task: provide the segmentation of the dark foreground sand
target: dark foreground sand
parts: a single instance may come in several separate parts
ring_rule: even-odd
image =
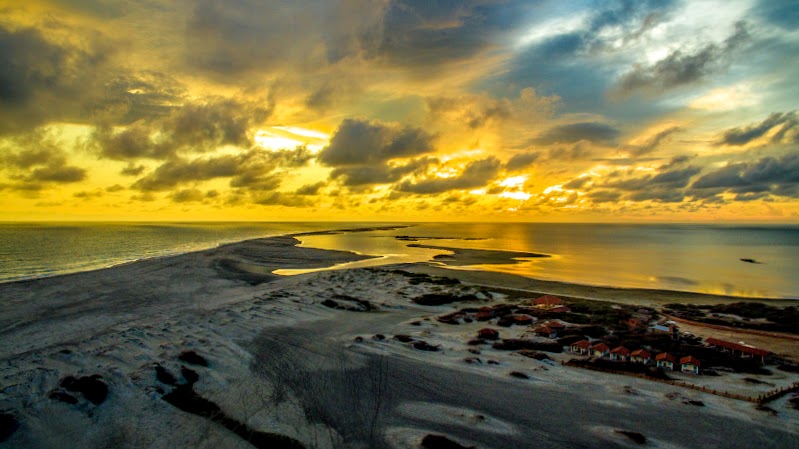
[[[134,263],[98,271],[0,285],[0,414],[5,414],[7,437],[0,447],[155,447],[159,448],[266,447],[373,447],[416,448],[425,434],[436,433],[477,448],[510,448],[633,447],[638,445],[615,430],[638,431],[648,439],[645,447],[679,448],[700,447],[794,447],[799,437],[799,412],[784,408],[777,417],[756,410],[749,404],[687,390],[646,381],[577,370],[487,349],[480,356],[497,364],[465,364],[464,330],[444,329],[428,317],[452,310],[449,306],[426,307],[411,303],[410,297],[473,287],[414,283],[391,268],[330,271],[283,277],[269,273],[275,268],[314,268],[361,259],[355,254],[294,247],[296,239],[281,237],[237,243],[206,251]],[[528,280],[493,273],[450,271],[446,274],[497,288],[492,302],[503,301],[500,287],[529,288]],[[107,388],[106,396],[76,388],[66,377],[88,378],[94,374]],[[419,351],[390,337],[404,333],[442,346],[439,352]],[[705,407],[689,405],[674,397],[704,401]],[[403,269],[426,271],[442,269],[418,265]],[[510,378],[511,371],[525,372],[530,379]],[[325,307],[326,300],[350,310]],[[549,284],[535,284],[535,291],[546,291]],[[373,340],[375,333],[389,337]]]

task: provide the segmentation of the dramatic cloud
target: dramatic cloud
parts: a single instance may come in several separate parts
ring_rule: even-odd
[[[536,152],[527,152],[513,155],[508,161],[505,166],[506,170],[513,171],[521,170],[528,167],[534,163],[540,158],[540,154]]]
[[[539,144],[570,143],[574,143],[583,140],[598,144],[611,144],[618,138],[621,133],[617,128],[604,123],[584,122],[557,126],[546,131],[534,141]]]
[[[730,190],[736,193],[748,193],[769,191],[776,195],[782,195],[796,197],[799,183],[799,153],[793,152],[780,157],[767,156],[752,162],[743,162],[730,164],[705,174],[695,181],[691,187],[695,189],[719,189],[723,191]]]
[[[55,43],[46,38],[36,28],[9,28],[5,23],[0,25],[0,58],[3,62],[0,67],[0,133],[26,131],[51,119],[77,119],[87,114],[83,108],[91,99],[92,89],[97,83],[96,77],[105,61],[105,52],[91,41],[86,48]]]
[[[9,178],[15,180],[14,188],[25,190],[39,190],[50,184],[67,184],[80,182],[87,178],[87,171],[83,168],[75,166],[69,164],[67,154],[61,149],[62,143],[50,135],[39,132],[19,135],[0,148],[0,163],[8,174]],[[24,148],[18,151],[14,148]]]
[[[253,145],[252,128],[262,122],[271,114],[271,108],[268,104],[263,106],[253,103],[244,103],[230,99],[217,99],[204,103],[191,103],[178,107],[174,107],[169,115],[160,120],[148,123],[136,123],[116,132],[109,127],[101,127],[96,130],[94,136],[94,144],[102,155],[111,159],[124,160],[140,158],[162,159],[175,156],[179,152],[207,152],[226,145],[248,148]]]
[[[760,123],[746,127],[728,129],[723,134],[717,144],[732,145],[737,146],[744,145],[754,140],[763,136],[776,127],[781,126],[780,128],[770,139],[772,143],[778,143],[782,141],[784,137],[790,136],[790,142],[795,143],[799,142],[799,119],[795,111],[784,113],[773,113]]]
[[[659,148],[661,144],[674,134],[683,130],[682,127],[674,126],[665,129],[657,133],[641,145],[629,146],[625,148],[631,156],[640,157],[651,153]]]
[[[482,187],[497,176],[502,165],[499,160],[493,157],[474,161],[468,164],[460,175],[444,178],[429,178],[416,182],[404,181],[393,188],[398,191],[419,194],[437,194],[453,190],[459,190],[472,189]]]
[[[639,91],[654,92],[661,92],[702,80],[710,74],[718,71],[728,65],[731,58],[740,47],[749,41],[750,37],[744,22],[736,24],[735,32],[720,46],[714,43],[708,44],[694,52],[688,53],[678,49],[673,52],[653,65],[648,67],[639,66],[622,76],[617,83],[615,90],[619,95],[628,95]]]
[[[412,157],[433,151],[432,136],[421,129],[359,119],[345,119],[340,125],[333,136],[329,145],[320,152],[319,159],[322,163],[332,166],[348,166],[366,164],[381,163],[392,159]]]
[[[310,160],[311,156],[305,148],[299,148],[295,150],[286,150],[274,152],[256,149],[235,155],[225,155],[216,157],[188,160],[177,159],[168,161],[159,166],[155,171],[135,182],[133,188],[143,191],[162,191],[171,189],[181,184],[206,181],[221,178],[230,178],[230,186],[236,188],[244,188],[248,190],[273,190],[281,184],[281,178],[273,172],[280,167],[294,167],[301,166]]]

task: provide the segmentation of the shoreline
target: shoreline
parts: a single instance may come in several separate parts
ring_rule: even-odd
[[[583,284],[577,282],[548,280],[488,269],[473,265],[488,265],[516,260],[520,257],[547,258],[548,254],[498,250],[485,250],[417,244],[413,243],[406,246],[446,251],[454,254],[436,259],[412,264],[428,268],[415,268],[422,272],[457,278],[465,277],[468,282],[481,283],[481,285],[524,291],[532,293],[566,295],[582,299],[659,305],[670,301],[700,304],[727,302],[760,302],[773,305],[799,305],[799,298],[759,297],[740,296],[677,290]],[[208,248],[165,254],[125,261],[101,267],[29,278],[0,281],[0,287],[85,274],[194,254],[200,254],[232,246],[242,245],[263,240],[289,238],[297,240],[294,246],[299,248],[303,242],[297,237],[400,229],[414,227],[410,224],[336,229],[282,234],[220,243]],[[334,250],[311,247],[301,247],[314,250],[351,254],[356,258],[326,266],[303,267],[298,269],[278,267],[268,273],[277,276],[293,276],[320,271],[345,270],[350,268],[340,266],[371,259],[381,259],[387,256],[376,256],[349,250]],[[496,285],[496,278],[502,278],[503,285]],[[386,264],[373,266],[377,268],[393,266]],[[275,271],[283,271],[290,274],[274,274]],[[639,297],[649,298],[640,301]]]

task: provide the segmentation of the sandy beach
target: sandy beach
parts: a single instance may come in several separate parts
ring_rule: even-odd
[[[753,404],[641,379],[583,370],[560,365],[569,355],[555,353],[549,360],[537,360],[485,346],[476,352],[466,342],[485,324],[473,323],[451,326],[434,320],[464,304],[423,305],[413,300],[426,295],[453,295],[476,298],[475,307],[495,305],[543,293],[616,301],[625,304],[655,305],[670,302],[733,302],[740,298],[660,291],[611,289],[541,281],[500,273],[443,268],[439,263],[318,271],[288,277],[271,273],[278,269],[314,269],[367,259],[358,254],[297,247],[298,239],[288,236],[239,242],[204,251],[141,261],[101,270],[0,285],[0,408],[7,437],[0,447],[171,448],[261,447],[352,448],[418,448],[426,435],[441,435],[465,447],[506,448],[639,447],[626,431],[645,437],[644,447],[667,448],[717,447],[789,448],[799,439],[799,411],[788,407],[786,398],[770,404],[774,414],[756,410]],[[506,338],[523,337],[524,327],[495,328]]]

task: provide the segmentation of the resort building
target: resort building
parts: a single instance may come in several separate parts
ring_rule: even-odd
[[[700,361],[692,356],[688,356],[680,358],[681,371],[686,373],[699,374]]]
[[[748,345],[742,343],[734,343],[721,340],[712,337],[705,340],[705,345],[708,347],[717,349],[723,352],[730,352],[734,355],[738,355],[742,358],[747,358],[760,359],[761,363],[765,363],[766,358],[771,355],[771,352]]]
[[[615,348],[610,351],[610,359],[614,361],[627,361],[630,355],[630,351],[626,348],[621,346]]]
[[[674,339],[679,339],[679,329],[673,321],[668,321],[662,324],[656,324],[649,327],[650,333],[666,335],[670,335]]]
[[[651,354],[647,351],[643,349],[639,349],[634,351],[630,354],[630,361],[635,363],[639,363],[648,364],[651,358]]]
[[[588,354],[590,349],[592,345],[590,341],[586,340],[581,340],[570,345],[570,352],[577,354]]]
[[[590,348],[590,355],[598,357],[603,357],[609,354],[610,350],[609,346],[604,343],[598,343]]]
[[[668,353],[659,353],[655,358],[657,367],[670,370],[674,370],[674,365],[677,361],[676,357]]]

